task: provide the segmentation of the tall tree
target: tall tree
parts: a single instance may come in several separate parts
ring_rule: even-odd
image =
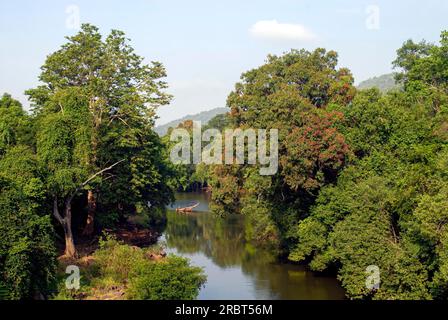
[[[337,111],[337,106],[343,106],[351,102],[355,93],[352,76],[349,70],[338,67],[338,53],[319,48],[313,51],[299,50],[292,50],[281,56],[268,56],[266,64],[242,74],[241,79],[230,94],[227,103],[231,110],[230,117],[233,127],[243,129],[248,128],[279,129],[279,170],[277,174],[263,178],[248,166],[226,167],[218,166],[214,168],[213,177],[210,181],[213,189],[214,211],[221,212],[229,209],[247,214],[252,224],[250,237],[261,242],[272,242],[287,245],[291,227],[308,211],[319,190],[324,184],[334,182],[338,174],[348,162],[350,152],[340,128],[344,122],[343,114]]]
[[[77,88],[79,94],[83,99],[83,108],[90,137],[86,161],[87,172],[91,175],[110,164],[109,158],[99,156],[105,143],[102,138],[109,129],[120,123],[131,130],[131,122],[136,118],[144,117],[150,121],[154,121],[155,111],[158,106],[169,103],[171,97],[163,90],[168,86],[160,79],[166,76],[164,67],[158,62],[144,63],[143,58],[137,55],[129,44],[122,31],[113,30],[104,40],[95,26],[84,24],[78,34],[67,38],[68,42],[62,46],[60,50],[50,55],[43,66],[40,80],[45,84],[27,92],[34,103],[34,110],[37,115],[49,113],[64,113],[64,104],[53,105],[50,102],[53,96],[68,88]],[[96,179],[87,186],[87,201],[88,213],[84,233],[89,236],[93,231],[99,186]]]
[[[76,256],[76,251],[72,229],[72,201],[79,191],[78,188],[88,177],[88,157],[89,148],[85,141],[89,141],[89,135],[83,132],[82,121],[76,121],[74,115],[80,104],[77,100],[77,92],[73,92],[73,95],[59,95],[57,100],[54,96],[47,106],[64,104],[64,113],[50,113],[39,118],[39,129],[37,133],[37,152],[39,161],[46,178],[47,190],[52,207],[53,215],[56,219],[64,231],[65,243],[65,256],[72,257]],[[72,97],[71,101],[68,97]]]
[[[399,71],[396,76],[397,80],[402,82],[409,93],[413,93],[414,97],[422,101],[429,97],[432,99],[432,111],[434,115],[441,110],[441,107],[447,104],[448,84],[448,77],[447,73],[448,65],[448,58],[446,53],[448,49],[448,30],[441,33],[439,45],[434,44],[430,44],[425,41],[421,41],[420,43],[416,43],[411,40],[406,41],[401,48],[397,50],[397,57],[393,64]]]

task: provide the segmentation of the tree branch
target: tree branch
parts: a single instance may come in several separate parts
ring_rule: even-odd
[[[57,219],[59,223],[63,224],[64,220],[63,219],[59,212],[58,205],[58,200],[57,196],[54,196],[53,210],[53,214],[56,219]]]
[[[102,169],[102,170],[97,172],[91,176],[78,187],[77,188],[70,196],[67,201],[70,202],[71,202],[77,193],[91,181],[98,176],[105,172],[110,170],[122,162],[126,160],[124,159],[123,159],[119,161],[106,168]]]

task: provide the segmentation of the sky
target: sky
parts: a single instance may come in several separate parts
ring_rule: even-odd
[[[138,54],[144,57],[146,62],[161,61],[167,70],[168,92],[174,95],[172,103],[159,109],[157,124],[163,124],[186,115],[225,106],[227,97],[243,72],[263,64],[268,54],[281,54],[293,48],[312,50],[319,47],[335,50],[339,53],[339,65],[350,69],[354,74],[356,83],[369,78],[391,72],[396,50],[408,39],[437,42],[441,31],[447,30],[448,0],[396,0],[392,1],[356,0],[227,0],[223,1],[201,0],[131,0],[127,1],[113,0],[0,0],[0,94],[7,91],[29,108],[24,91],[39,84],[38,77],[46,56],[55,51],[65,42],[64,37],[76,34],[81,23],[91,23],[99,27],[102,34],[107,35],[112,28],[124,31]]]

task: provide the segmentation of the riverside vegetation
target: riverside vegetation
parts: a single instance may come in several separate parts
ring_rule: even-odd
[[[26,113],[19,102],[6,94],[0,100],[0,264],[2,294],[11,299],[50,298],[100,298],[112,292],[124,299],[194,299],[206,280],[202,270],[180,257],[148,258],[155,249],[134,247],[107,236],[85,258],[82,244],[95,242],[102,229],[113,233],[133,222],[133,228],[163,228],[166,205],[173,201],[175,190],[207,187],[212,190],[212,210],[216,215],[241,214],[246,216],[245,237],[256,246],[266,246],[293,262],[308,264],[312,270],[335,273],[350,299],[446,299],[448,295],[448,87],[448,32],[442,32],[439,44],[408,41],[399,49],[395,60],[397,89],[382,94],[378,89],[356,90],[350,70],[338,67],[338,53],[321,49],[313,51],[292,50],[281,56],[269,56],[264,65],[244,73],[227,99],[228,113],[211,120],[208,126],[222,130],[226,128],[279,129],[279,171],[273,176],[261,176],[255,165],[174,165],[169,161],[170,133],[161,138],[153,131],[157,108],[170,102],[171,96],[166,93],[165,70],[161,62],[147,64],[135,53],[122,32],[114,30],[104,39],[92,25],[83,25],[82,30],[45,61],[40,78],[42,85],[27,92],[32,102],[31,114]],[[63,261],[82,262],[82,292],[67,292],[58,271],[65,265]],[[377,265],[382,279],[379,289],[366,288],[366,267]],[[185,121],[180,127],[191,129],[191,122]]]

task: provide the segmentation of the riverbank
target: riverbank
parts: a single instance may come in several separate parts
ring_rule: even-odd
[[[77,244],[77,252],[78,254],[76,258],[68,258],[63,255],[63,249],[60,249],[60,255],[58,258],[58,278],[63,279],[67,277],[66,271],[68,266],[77,266],[84,281],[82,288],[79,290],[65,290],[62,286],[56,299],[95,300],[122,300],[126,299],[127,287],[127,279],[122,283],[110,283],[104,286],[99,278],[97,252],[101,249],[102,237],[98,235],[92,238],[79,238]],[[156,246],[160,233],[153,229],[145,228],[138,228],[134,225],[130,224],[124,224],[113,230],[104,230],[110,239],[116,240],[116,245],[121,245],[135,252],[142,251],[144,257],[150,261],[159,262],[166,258],[166,254],[161,247]],[[127,257],[123,257],[122,265],[127,264]],[[113,252],[108,253],[113,255]]]
[[[200,268],[190,266],[188,260],[172,255],[168,257],[163,248],[157,242],[161,235],[160,228],[144,226],[130,219],[113,229],[105,229],[102,235],[97,235],[92,238],[81,237],[76,240],[77,256],[73,258],[65,257],[62,244],[59,249],[58,268],[58,293],[53,299],[60,300],[116,300],[139,299],[161,299],[165,297],[169,299],[193,299],[197,296],[199,288],[206,279]],[[181,280],[184,286],[189,286],[190,293],[186,294],[179,288],[170,288],[170,283],[174,283]],[[79,269],[80,280],[78,289],[76,283],[75,276]],[[160,279],[164,280],[158,284],[156,279]],[[148,288],[152,292],[147,296]]]
[[[166,300],[182,299],[187,300],[196,298],[200,287],[205,283],[206,278],[201,268],[190,266],[189,260],[173,255],[167,256],[159,246],[152,246],[144,248],[129,245],[121,241],[117,240],[115,236],[109,235],[99,239],[98,247],[92,254],[83,256],[76,259],[58,258],[59,266],[58,270],[59,286],[58,294],[53,299],[60,300]]]

